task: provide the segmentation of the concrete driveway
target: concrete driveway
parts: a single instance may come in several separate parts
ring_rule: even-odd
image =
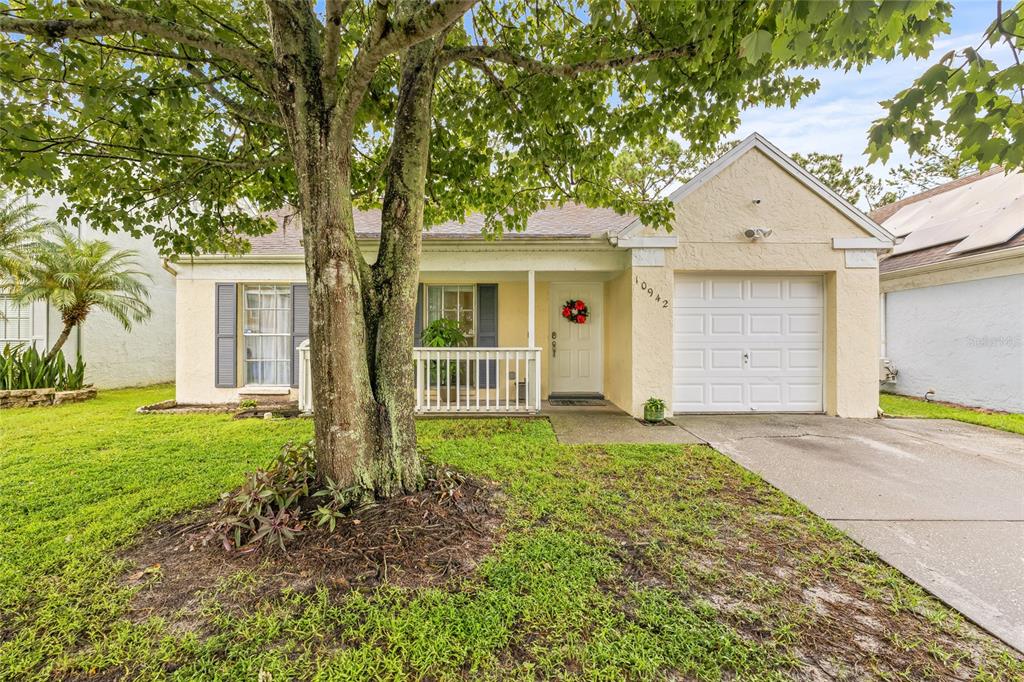
[[[1024,437],[955,421],[910,419],[854,420],[820,416],[732,415],[678,417],[672,421],[809,507],[947,603],[1018,650],[1024,651]]]

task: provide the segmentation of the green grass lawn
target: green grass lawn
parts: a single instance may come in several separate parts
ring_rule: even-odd
[[[215,501],[287,441],[309,438],[310,421],[233,420],[227,415],[137,415],[134,407],[170,397],[170,387],[102,392],[96,402],[0,412],[0,679],[252,679],[271,680],[568,678],[573,679],[787,679],[823,670],[826,677],[1022,679],[1022,661],[807,510],[714,451],[704,446],[559,446],[546,420],[424,421],[419,425],[420,447],[428,458],[502,485],[507,507],[502,541],[469,577],[431,588],[406,589],[387,584],[367,592],[322,585],[310,590],[266,591],[246,600],[235,599],[255,584],[246,569],[212,590],[190,614],[201,625],[184,629],[166,617],[127,618],[136,589],[119,579],[132,568],[116,558],[148,524]]]
[[[950,419],[975,424],[1024,435],[1024,414],[1016,413],[990,412],[926,401],[919,399],[883,393],[880,397],[880,405],[885,414],[900,417],[909,417],[943,419]]]

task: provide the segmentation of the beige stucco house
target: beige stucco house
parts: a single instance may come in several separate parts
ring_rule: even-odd
[[[664,399],[672,412],[818,412],[847,417],[875,417],[878,403],[879,317],[878,254],[893,247],[892,235],[817,181],[762,137],[752,135],[671,195],[677,209],[672,232],[655,232],[631,217],[575,205],[548,208],[532,215],[526,230],[494,241],[481,238],[479,219],[433,227],[425,234],[416,333],[439,316],[458,320],[471,347],[454,349],[414,348],[419,412],[537,411],[548,398],[599,396],[637,416],[650,396]],[[177,264],[177,400],[188,403],[216,403],[269,394],[302,399],[308,323],[300,227],[281,215],[277,232],[252,240],[252,252],[243,256],[206,255]],[[368,258],[374,257],[379,215],[368,212],[357,215],[357,235]],[[562,313],[567,301],[583,301],[589,314],[581,324]]]

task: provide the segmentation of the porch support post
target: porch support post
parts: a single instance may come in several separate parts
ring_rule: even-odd
[[[528,270],[528,347],[532,348],[536,348],[535,321],[535,270]]]

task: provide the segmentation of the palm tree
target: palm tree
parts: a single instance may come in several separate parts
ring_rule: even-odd
[[[152,278],[139,268],[136,251],[115,249],[110,243],[100,240],[81,240],[63,227],[56,227],[32,246],[28,262],[23,271],[22,280],[13,297],[21,303],[46,299],[61,315],[63,329],[45,358],[50,359],[61,349],[75,326],[81,324],[93,309],[104,310],[118,320],[125,329],[130,331],[133,323],[145,321],[151,314],[145,282]]]
[[[20,197],[0,199],[0,290],[6,288],[15,289],[26,264],[31,247],[40,237],[44,231],[53,227],[51,222],[37,217],[35,213],[39,206]]]

